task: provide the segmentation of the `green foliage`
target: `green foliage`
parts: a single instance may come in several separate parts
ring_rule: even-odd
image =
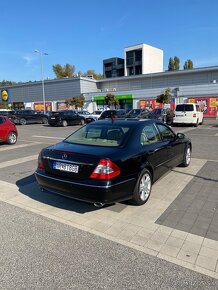
[[[173,57],[170,57],[168,67],[168,71],[172,71],[179,70],[180,68],[180,60],[176,55],[173,59]]]
[[[91,69],[89,69],[89,71],[88,69],[86,73],[83,74],[86,76],[93,76],[94,79],[102,79],[103,77],[103,75],[101,74],[96,73],[95,70]]]
[[[180,60],[176,55],[174,58],[174,70],[179,70],[180,68]]]
[[[187,59],[189,60],[185,61],[184,66],[183,65],[184,70],[191,69],[193,69],[193,63],[191,59]]]
[[[0,86],[4,87],[5,86],[14,84],[15,83],[10,81],[4,80],[3,79],[1,83],[0,81]]]
[[[74,74],[75,70],[75,66],[69,65],[71,64],[67,64],[64,66],[59,65],[61,64],[55,64],[57,65],[53,65],[52,67],[55,74],[58,79],[67,77],[71,78]]]
[[[173,71],[174,69],[174,59],[171,57],[170,56],[168,67],[168,71]]]
[[[81,96],[75,96],[71,98],[70,98],[65,101],[68,106],[71,106],[75,108],[75,109],[79,108],[83,108],[85,102],[85,98],[82,94]]]
[[[167,90],[166,88],[162,94],[157,96],[156,98],[156,102],[158,103],[165,104],[169,103],[170,100],[172,96],[171,91],[170,87],[169,89],[168,87]]]
[[[110,93],[106,95],[105,100],[105,104],[108,106],[115,106],[113,107],[117,108],[115,107],[119,105],[119,100],[115,98],[116,97],[112,94]]]

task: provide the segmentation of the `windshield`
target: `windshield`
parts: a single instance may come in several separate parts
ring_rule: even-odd
[[[63,141],[66,142],[76,144],[88,145],[92,145],[108,147],[113,146],[113,147],[117,147],[121,145],[123,143],[124,139],[128,134],[130,130],[131,129],[127,126],[109,125],[96,125],[90,124],[81,128],[75,132]]]

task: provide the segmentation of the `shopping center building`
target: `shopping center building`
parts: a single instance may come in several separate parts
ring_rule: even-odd
[[[83,77],[78,77],[48,80],[44,80],[44,97],[47,110],[60,110],[66,108],[65,100],[75,96],[85,95],[85,103],[84,108],[91,112],[97,108],[102,109],[106,108],[105,100],[105,96],[110,93],[114,95],[119,101],[120,108],[143,108],[148,107],[152,109],[160,105],[155,102],[157,95],[160,95],[166,88],[170,88],[172,93],[172,98],[170,102],[172,110],[178,102],[198,102],[204,112],[205,117],[217,117],[218,87],[218,66],[199,68],[189,70],[169,71],[161,71],[161,57],[160,64],[156,72],[148,72],[141,74],[113,77],[109,77],[99,80]],[[43,111],[43,102],[42,81],[37,82],[21,83],[4,87],[0,87],[1,92],[7,92],[11,104],[15,106],[21,104],[26,108],[30,108]]]

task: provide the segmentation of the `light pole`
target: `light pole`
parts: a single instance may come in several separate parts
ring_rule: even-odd
[[[43,101],[44,109],[44,113],[45,115],[46,111],[45,96],[44,81],[43,68],[43,57],[44,55],[48,55],[47,53],[39,51],[40,50],[35,50],[34,52],[38,54],[39,54],[40,58],[41,66],[41,73],[42,89]]]

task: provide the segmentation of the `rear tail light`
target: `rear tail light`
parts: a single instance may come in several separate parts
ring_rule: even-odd
[[[111,161],[107,159],[101,159],[98,164],[97,166],[91,175],[90,178],[97,179],[104,179],[108,180],[113,178],[119,175],[120,174],[120,170],[118,166]]]
[[[38,168],[41,169],[45,169],[45,167],[43,161],[41,151],[38,157]]]
[[[196,113],[195,114],[194,112],[193,117],[196,118]]]

